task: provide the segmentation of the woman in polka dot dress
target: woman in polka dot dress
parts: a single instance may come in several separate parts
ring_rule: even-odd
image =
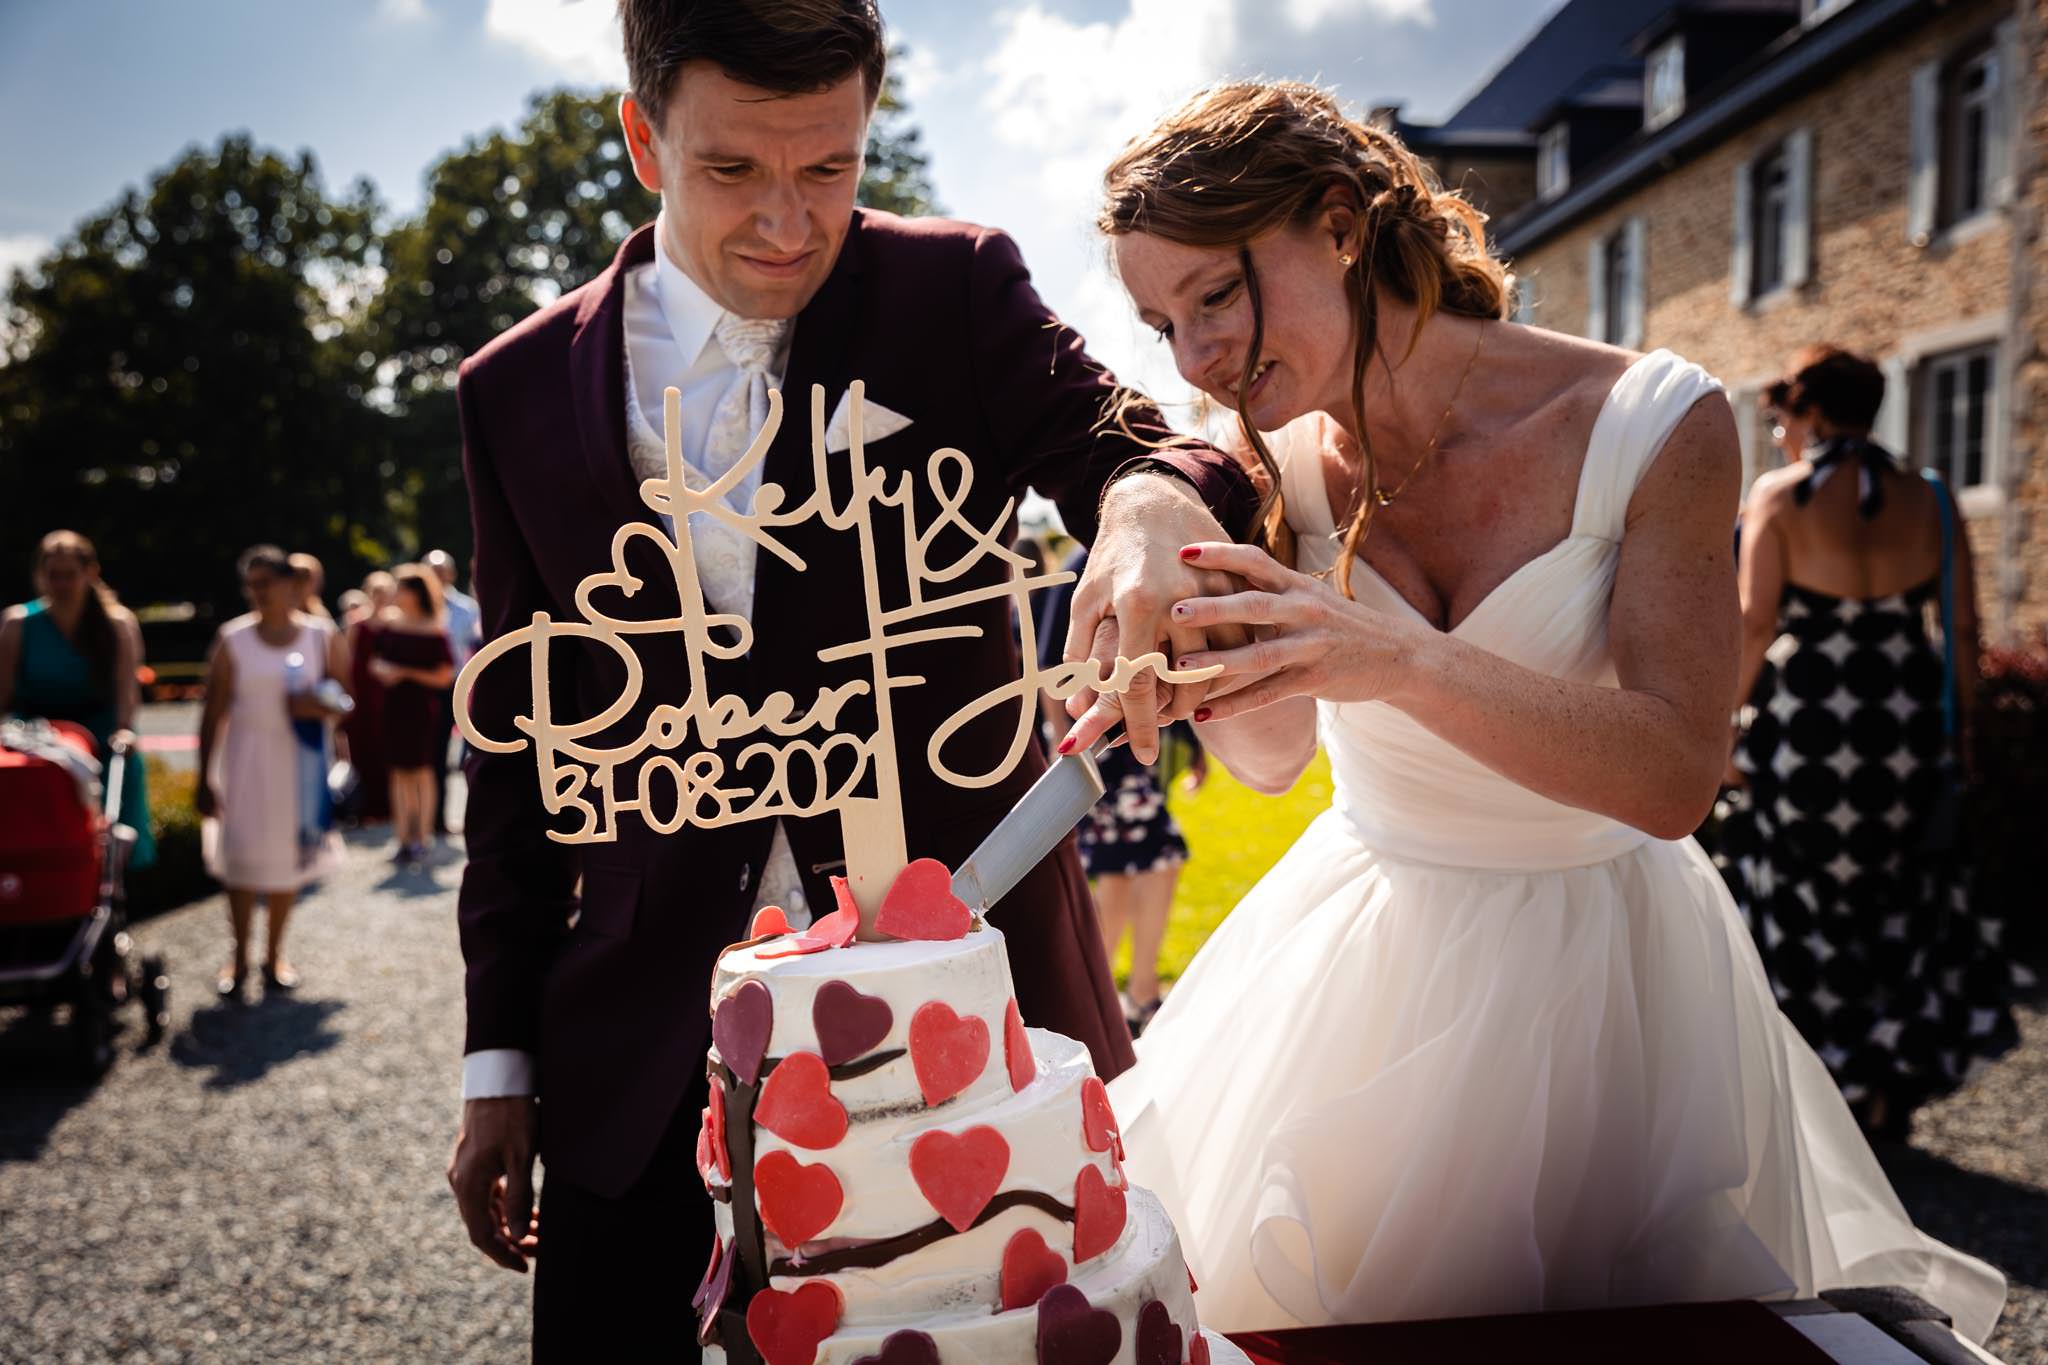
[[[1875,364],[1834,347],[1813,347],[1794,359],[1793,374],[1770,393],[1791,465],[1759,477],[1745,509],[1739,569],[1745,628],[1740,692],[1754,716],[1735,749],[1717,860],[1748,920],[1782,1008],[1826,1063],[1861,1121],[1875,1135],[1902,1136],[1912,1107],[1961,1083],[1975,1063],[2005,1051],[2017,1040],[2006,998],[2020,971],[2000,950],[2000,907],[1973,903],[1953,835],[1952,775],[1968,734],[1949,732],[1944,647],[1928,623],[1942,614],[1944,519],[1948,519],[1955,715],[1966,718],[1977,672],[1978,640],[1968,539],[1932,484],[1908,474],[1868,437],[1885,385]]]

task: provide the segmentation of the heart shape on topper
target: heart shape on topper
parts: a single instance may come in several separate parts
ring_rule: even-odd
[[[847,1109],[831,1093],[829,1071],[824,1060],[815,1053],[797,1051],[780,1059],[766,1078],[753,1112],[755,1123],[798,1147],[823,1150],[837,1145],[848,1131]]]
[[[1114,1313],[1094,1308],[1080,1289],[1068,1283],[1052,1287],[1037,1303],[1036,1344],[1038,1365],[1110,1365],[1121,1345],[1121,1327]]]
[[[1008,1143],[999,1131],[989,1125],[978,1125],[957,1134],[938,1130],[923,1133],[912,1144],[909,1159],[910,1171],[921,1192],[937,1213],[959,1233],[969,1229],[1000,1187],[1011,1159]]]
[[[897,875],[885,896],[876,919],[876,931],[895,939],[917,941],[952,941],[966,936],[971,924],[970,908],[951,891],[952,874],[944,864],[933,858],[919,858],[909,863]]]
[[[1099,1077],[1091,1076],[1084,1080],[1081,1091],[1084,1137],[1089,1149],[1100,1152],[1113,1150],[1120,1161],[1123,1155],[1120,1133],[1103,1081]]]
[[[1140,1309],[1137,1322],[1135,1365],[1182,1365],[1182,1330],[1173,1320],[1167,1307],[1159,1300],[1151,1300]]]
[[[843,878],[834,876],[831,880],[838,907],[834,912],[816,921],[807,929],[791,938],[787,946],[775,952],[762,952],[758,956],[764,960],[807,954],[847,946],[853,939],[859,928],[859,910]]]
[[[792,930],[784,911],[780,906],[766,905],[754,914],[749,929],[749,938],[753,939],[788,934]]]
[[[857,1358],[853,1365],[940,1365],[940,1357],[936,1343],[928,1334],[912,1329],[905,1329],[891,1334],[883,1343],[879,1352]]]
[[[786,1247],[794,1249],[819,1235],[837,1216],[843,1204],[843,1189],[831,1169],[824,1164],[804,1165],[788,1152],[771,1152],[756,1163],[754,1171],[755,1191],[762,1221]]]
[[[812,1016],[820,1053],[828,1065],[837,1065],[852,1061],[875,1048],[886,1038],[893,1023],[893,1011],[884,998],[864,994],[845,981],[833,980],[825,983],[814,998]]]
[[[935,1106],[967,1089],[981,1074],[989,1057],[989,1033],[986,1023],[977,1016],[959,1016],[944,1002],[932,1001],[920,1006],[913,1014],[909,1032],[909,1050],[920,1089],[927,1106]]]
[[[1044,1238],[1035,1228],[1021,1228],[1010,1237],[1004,1248],[1000,1276],[1000,1303],[1003,1311],[1032,1306],[1053,1286],[1065,1282],[1067,1275],[1066,1259],[1049,1247]]]
[[[836,1329],[841,1311],[841,1292],[829,1281],[815,1280],[789,1292],[766,1289],[757,1290],[748,1305],[746,1317],[749,1337],[767,1365],[813,1365],[819,1345]]]
[[[1077,1265],[1112,1249],[1127,1220],[1126,1192],[1123,1188],[1109,1185],[1098,1168],[1089,1164],[1081,1169],[1076,1182],[1073,1256]]]
[[[725,996],[713,1011],[712,1036],[720,1058],[743,1084],[756,1084],[772,1033],[773,1013],[772,999],[766,986],[756,980],[746,980]]]
[[[1022,1091],[1033,1081],[1036,1064],[1016,1001],[1013,996],[1006,1002],[1004,1029],[1006,1067],[1013,1091]]]

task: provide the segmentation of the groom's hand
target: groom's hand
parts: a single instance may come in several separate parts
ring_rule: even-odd
[[[1180,599],[1232,591],[1226,575],[1195,571],[1178,553],[1183,545],[1228,537],[1189,485],[1168,475],[1137,473],[1115,481],[1104,496],[1097,536],[1073,601],[1065,657],[1092,657],[1103,676],[1111,671],[1119,654],[1131,658],[1162,649],[1170,663],[1187,653],[1243,644],[1242,632],[1230,626],[1220,635],[1173,623],[1170,607]],[[1143,763],[1157,761],[1159,727],[1192,714],[1208,692],[1207,683],[1136,688],[1124,697],[1083,691],[1068,700],[1068,713],[1078,718],[1061,747],[1062,753],[1089,747],[1121,717],[1134,755]]]
[[[472,1243],[496,1264],[524,1274],[528,1257],[536,1255],[539,1243],[532,1184],[538,1122],[537,1105],[532,1097],[511,1096],[466,1100],[447,1175]]]

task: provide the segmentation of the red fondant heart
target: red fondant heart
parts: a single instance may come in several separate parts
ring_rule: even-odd
[[[936,1343],[928,1334],[911,1329],[906,1329],[891,1334],[883,1343],[879,1353],[859,1357],[853,1365],[940,1365],[940,1357]]]
[[[710,1102],[707,1113],[711,1139],[711,1152],[721,1177],[729,1183],[731,1174],[727,1137],[725,1088],[722,1080],[714,1076],[710,1081]]]
[[[1121,1345],[1121,1330],[1116,1314],[1092,1307],[1083,1291],[1070,1284],[1061,1284],[1047,1291],[1037,1304],[1036,1345],[1039,1365],[1108,1365],[1116,1356]]]
[[[708,1107],[702,1111],[702,1121],[697,1141],[695,1158],[700,1177],[708,1192],[712,1186],[712,1174],[716,1166],[711,1150],[710,1137],[711,1114]]]
[[[1082,1168],[1076,1180],[1073,1259],[1077,1265],[1109,1250],[1115,1243],[1126,1222],[1126,1191],[1122,1188],[1109,1185],[1097,1167],[1089,1165]]]
[[[983,1124],[956,1134],[937,1130],[921,1134],[912,1144],[908,1163],[914,1179],[930,1205],[957,1231],[967,1231],[1000,1187],[1011,1158],[1008,1143],[997,1129]]]
[[[921,1006],[914,1012],[909,1032],[910,1052],[914,1070],[926,1105],[937,1105],[966,1089],[980,1076],[988,1061],[989,1033],[986,1023],[977,1016],[960,1017],[944,1002],[932,1001]]]
[[[1081,1092],[1085,1140],[1091,1151],[1114,1151],[1117,1159],[1122,1160],[1123,1154],[1119,1128],[1111,1107],[1104,1082],[1099,1077],[1089,1076],[1083,1083]]]
[[[808,1283],[789,1293],[766,1288],[756,1292],[747,1307],[747,1332],[766,1365],[814,1365],[819,1345],[836,1330],[841,1310],[841,1293],[831,1282],[820,1280]]]
[[[1014,1091],[1022,1091],[1032,1082],[1036,1068],[1035,1061],[1016,1001],[1013,997],[1006,1002],[1004,1027],[1005,1055],[1009,1079]]]
[[[825,1149],[836,1145],[846,1134],[848,1123],[846,1108],[831,1094],[829,1072],[824,1060],[812,1052],[796,1052],[781,1058],[767,1076],[753,1113],[755,1123],[798,1147]]]
[[[773,1004],[767,987],[758,981],[748,979],[719,1001],[713,1015],[712,1036],[720,1058],[743,1084],[755,1084],[771,1038],[773,1018]]]
[[[1052,1286],[1065,1282],[1068,1270],[1064,1258],[1050,1248],[1036,1229],[1023,1228],[1014,1233],[1005,1245],[1001,1266],[1000,1283],[1001,1308],[1006,1311],[1035,1304]]]
[[[1187,1275],[1190,1294],[1193,1295],[1198,1293],[1198,1286],[1190,1268],[1187,1267],[1184,1262],[1184,1269]]]
[[[971,922],[970,910],[951,890],[952,873],[937,859],[919,858],[900,870],[883,900],[876,922],[876,929],[887,936],[904,940],[949,941],[965,937]]]
[[[775,952],[762,952],[758,956],[765,960],[806,954],[845,946],[852,941],[859,927],[859,911],[843,878],[833,877],[832,883],[838,908],[832,913],[816,921],[807,929],[791,938],[787,946]]]
[[[759,938],[786,934],[792,931],[782,907],[769,905],[761,908],[753,917],[749,931],[749,938]]]
[[[819,1235],[837,1216],[843,1204],[843,1190],[835,1174],[825,1164],[803,1165],[789,1152],[770,1152],[754,1165],[755,1191],[762,1221],[785,1246],[793,1249]]]
[[[1169,1311],[1162,1302],[1154,1300],[1145,1304],[1140,1311],[1137,1324],[1135,1365],[1182,1365],[1182,1330],[1172,1319]]]
[[[1211,1365],[1209,1345],[1198,1329],[1189,1341],[1189,1365]]]
[[[861,993],[846,981],[832,980],[821,987],[813,1001],[813,1021],[821,1055],[830,1066],[854,1060],[876,1047],[886,1038],[893,1023],[893,1012],[885,999]]]

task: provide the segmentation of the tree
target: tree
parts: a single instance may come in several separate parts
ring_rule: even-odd
[[[11,547],[0,569],[17,597],[25,586],[26,548],[50,528],[67,525],[95,539],[109,580],[138,600],[194,600],[236,610],[233,558],[248,543],[269,539],[319,554],[337,574],[382,559],[393,519],[377,474],[388,453],[381,422],[362,402],[367,374],[341,340],[378,264],[372,189],[359,183],[343,202],[328,199],[310,153],[291,160],[233,134],[211,151],[196,149],[80,227],[31,273],[16,273],[6,300],[6,361],[0,375],[0,545]]]
[[[891,50],[891,63],[871,121],[865,155],[865,168],[858,195],[860,204],[907,216],[924,216],[941,212],[930,178],[928,154],[923,150],[920,129],[910,121],[896,68],[908,50],[898,45]]]

